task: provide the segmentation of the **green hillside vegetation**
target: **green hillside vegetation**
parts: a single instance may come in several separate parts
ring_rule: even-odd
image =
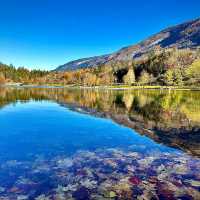
[[[29,70],[23,67],[21,67],[17,68],[12,65],[8,65],[0,63],[0,84],[11,83],[25,83],[23,84],[37,83],[44,82],[45,76],[50,72],[39,70]]]

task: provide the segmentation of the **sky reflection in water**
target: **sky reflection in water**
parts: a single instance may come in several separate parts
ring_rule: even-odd
[[[17,101],[17,103],[5,106],[0,111],[0,190],[0,199],[105,199],[193,199],[200,199],[200,159],[189,155],[176,149],[155,143],[154,141],[137,133],[133,130],[117,124],[108,119],[99,118],[76,112],[49,100],[37,101],[33,100],[26,102]]]

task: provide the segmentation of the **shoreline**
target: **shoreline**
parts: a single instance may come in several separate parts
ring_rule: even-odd
[[[163,86],[116,86],[118,87],[114,86],[96,86],[90,87],[80,86],[76,87],[78,86],[72,88],[88,89],[100,89],[117,90],[177,90],[194,91],[200,91],[200,87],[179,87]]]
[[[200,87],[195,86],[193,87],[189,87],[185,86],[181,87],[175,86],[129,86],[125,85],[111,86],[106,85],[104,86],[87,86],[69,85],[62,85],[56,84],[48,85],[26,85],[20,84],[22,85],[10,84],[6,85],[6,84],[4,85],[0,85],[0,87],[7,87],[26,88],[60,88],[79,89],[85,89],[106,90],[171,90],[190,91],[200,91]]]

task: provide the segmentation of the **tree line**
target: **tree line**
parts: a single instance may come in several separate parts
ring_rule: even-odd
[[[23,67],[21,67],[17,68],[12,65],[8,65],[1,63],[0,64],[0,84],[9,83],[9,82],[18,83],[35,83],[39,82],[49,73],[48,71],[36,70],[28,70],[27,68]]]
[[[171,86],[194,85],[200,85],[200,51],[187,49],[181,49],[171,48],[173,49],[158,50],[154,50],[148,53],[145,58],[137,61],[134,60],[130,61],[122,61],[112,62],[98,67],[82,69],[74,71],[68,71],[63,74],[63,79],[66,84],[76,84],[92,86],[97,85],[125,84],[128,85],[164,85]]]
[[[11,65],[0,64],[0,84],[7,82],[18,82],[27,84],[31,83],[38,84],[51,84],[74,85],[94,86],[103,85],[125,84],[126,85],[156,85],[179,86],[183,86],[200,85],[200,50],[182,49],[171,48],[169,49],[155,49],[144,55],[142,59],[137,60],[119,61],[110,61],[110,62],[97,67],[79,69],[74,71],[58,72],[51,72],[39,70],[29,70],[23,67],[17,68]]]

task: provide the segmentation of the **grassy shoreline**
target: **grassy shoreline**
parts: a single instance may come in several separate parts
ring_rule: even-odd
[[[181,90],[196,91],[200,91],[200,87],[183,87],[167,86],[128,86],[120,85],[122,86],[118,85],[120,86],[94,86],[90,87],[82,86],[74,86],[71,88],[75,88],[92,89],[101,89],[118,90]]]
[[[196,86],[161,86],[157,85],[153,86],[149,85],[143,86],[138,86],[120,85],[110,85],[96,86],[92,86],[74,85],[69,85],[55,84],[37,85],[31,84],[33,85],[18,85],[12,84],[14,85],[2,85],[0,86],[7,87],[39,87],[43,88],[47,87],[51,88],[62,88],[87,89],[100,89],[117,90],[136,90],[140,89],[151,90],[181,90],[196,91],[200,91],[200,87]]]

